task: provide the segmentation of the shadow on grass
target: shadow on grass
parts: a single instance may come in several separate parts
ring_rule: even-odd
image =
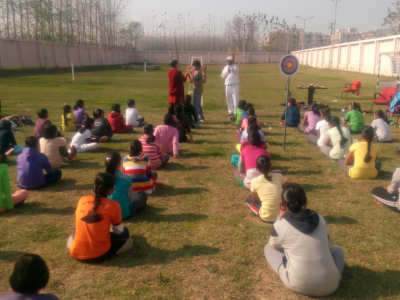
[[[187,195],[191,195],[203,193],[208,191],[208,189],[200,187],[185,187],[181,188],[167,185],[166,184],[158,183],[157,186],[156,192],[152,194],[153,197],[170,196]]]
[[[385,180],[389,180],[388,181],[392,179],[392,172],[381,170],[380,169],[377,179]]]
[[[88,190],[93,188],[93,184],[89,184],[77,185],[77,180],[70,178],[63,178],[57,183],[43,188],[44,191],[48,191],[59,192],[64,191],[79,190]]]
[[[222,148],[210,147],[204,152],[193,152],[185,153],[183,157],[186,158],[196,158],[215,157],[225,157],[226,155],[225,150]]]
[[[100,169],[104,168],[104,165],[101,163],[96,162],[84,161],[77,160],[64,166],[62,169],[71,169],[75,170],[82,169]]]
[[[164,222],[168,223],[191,222],[195,222],[207,219],[208,217],[207,215],[190,213],[174,214],[164,215],[159,213],[167,209],[149,206],[141,212],[130,219],[126,220],[127,223],[139,223],[144,221],[154,223],[159,223]]]
[[[225,141],[213,141],[202,139],[198,139],[200,140],[195,140],[193,144],[204,145],[217,145],[228,144],[232,144],[231,142]]]
[[[205,166],[195,166],[179,164],[174,162],[169,162],[166,166],[161,169],[161,170],[166,171],[184,171],[199,170],[203,170],[208,169],[211,167]],[[186,154],[185,157],[187,157]]]
[[[184,245],[175,250],[162,249],[151,246],[143,236],[133,236],[133,247],[130,251],[103,264],[105,266],[118,266],[122,268],[130,268],[135,266],[146,265],[165,264],[180,259],[190,258],[198,256],[205,256],[217,254],[220,250],[218,248],[201,245]]]
[[[283,145],[283,141],[279,142],[268,141],[268,145],[269,144],[272,146],[281,146]],[[300,143],[294,142],[286,142],[286,145],[289,146],[296,146],[300,145]]]
[[[10,216],[19,215],[44,215],[48,214],[57,215],[71,215],[75,212],[73,207],[68,207],[57,209],[59,208],[46,207],[43,203],[37,202],[28,202],[21,205],[20,205],[13,210],[9,212],[6,214],[2,214],[1,213],[0,218],[5,218]]]
[[[328,224],[355,224],[359,222],[355,219],[349,217],[343,216],[333,216],[329,215],[324,217]]]
[[[350,294],[352,299],[372,299],[385,298],[392,299],[400,294],[400,285],[396,279],[400,277],[400,271],[396,270],[386,270],[381,272],[372,270],[361,266],[353,266],[345,268],[342,282],[338,292],[333,295],[336,299],[341,299],[348,298]]]
[[[25,254],[27,254],[26,252],[16,251],[10,250],[12,251],[0,251],[0,260],[12,262],[14,262],[20,257]],[[3,275],[5,275],[4,273]]]
[[[327,190],[332,189],[334,188],[330,185],[322,184],[302,184],[302,186],[306,192],[310,192],[316,190]]]
[[[322,171],[320,170],[305,170],[307,169],[292,170],[288,169],[290,168],[280,167],[279,170],[280,171],[285,175],[305,175],[303,176],[311,175],[315,175],[322,174]],[[304,185],[307,187],[311,190],[316,189],[318,189],[318,184],[317,186],[316,184],[314,189],[314,185]],[[329,188],[325,185],[320,185],[322,188],[327,189]]]
[[[289,161],[300,160],[312,160],[312,158],[310,157],[299,156],[289,157],[285,157],[280,154],[276,153],[271,153],[271,160]]]

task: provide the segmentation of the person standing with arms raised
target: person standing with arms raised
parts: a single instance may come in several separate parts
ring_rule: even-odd
[[[184,75],[178,68],[178,61],[179,60],[175,59],[171,62],[171,68],[168,72],[169,84],[169,106],[167,107],[170,107],[172,103],[176,105],[183,104],[184,104],[184,83],[185,83],[188,76],[188,74]]]
[[[225,80],[225,88],[228,114],[231,118],[233,120],[237,107],[239,99],[239,69],[237,65],[234,60],[234,56],[228,56],[226,60],[227,60],[227,64],[224,68],[221,74],[221,78]]]

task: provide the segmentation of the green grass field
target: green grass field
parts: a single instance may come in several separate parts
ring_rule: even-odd
[[[16,259],[25,251],[40,254],[47,262],[52,276],[46,290],[64,299],[308,299],[288,291],[268,268],[263,255],[263,248],[269,237],[270,226],[253,217],[244,202],[248,192],[236,184],[229,156],[235,151],[236,135],[233,125],[227,121],[222,81],[218,78],[220,67],[211,66],[205,92],[205,111],[207,122],[194,135],[195,143],[182,145],[184,157],[173,161],[159,173],[159,186],[155,195],[151,197],[146,211],[125,223],[134,236],[134,248],[129,252],[101,265],[86,265],[75,261],[67,254],[66,239],[73,229],[73,212],[79,198],[91,192],[94,175],[104,169],[104,153],[111,151],[126,153],[130,141],[140,134],[119,135],[120,142],[102,145],[100,152],[79,155],[77,160],[63,169],[63,181],[59,184],[31,194],[26,205],[0,217],[0,292],[9,292],[8,278]],[[308,193],[309,207],[326,216],[334,242],[343,247],[347,265],[340,289],[328,299],[400,299],[400,246],[399,215],[385,208],[377,207],[370,196],[370,191],[374,186],[387,185],[398,162],[395,144],[382,145],[383,171],[377,180],[353,181],[333,162],[324,157],[316,147],[308,144],[305,136],[294,130],[288,130],[288,151],[282,152],[283,130],[279,124],[279,116],[282,110],[285,80],[275,65],[242,65],[241,78],[241,96],[254,104],[258,115],[265,124],[274,168],[283,170],[291,181],[301,183]],[[112,103],[118,102],[125,105],[127,98],[135,98],[141,114],[154,125],[159,124],[166,110],[167,94],[166,66],[160,71],[146,73],[128,70],[78,73],[76,82],[72,82],[69,74],[0,78],[0,97],[3,101],[3,112],[28,114],[35,118],[38,108],[47,107],[53,122],[59,126],[62,105],[66,103],[72,104],[79,98],[85,99],[88,112],[99,106],[108,111]],[[294,96],[299,100],[304,100],[306,91],[293,88],[299,83],[319,82],[330,88],[316,92],[317,101],[331,105],[337,115],[353,99],[343,100],[337,98],[344,83],[357,78],[364,83],[359,101],[365,109],[370,109],[371,97],[375,90],[375,77],[367,75],[303,68],[292,82]],[[15,135],[21,145],[25,137],[32,134],[34,128],[26,127]],[[11,158],[9,171],[15,189],[15,158]],[[367,114],[367,122],[371,122],[372,116]],[[393,133],[398,140],[398,129]]]

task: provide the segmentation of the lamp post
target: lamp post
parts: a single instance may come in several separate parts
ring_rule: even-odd
[[[303,34],[302,45],[302,49],[305,49],[305,41],[306,27],[307,21],[308,21],[314,18],[314,16],[308,17],[295,16],[297,17],[295,18],[302,20],[303,22],[303,32],[304,30]]]

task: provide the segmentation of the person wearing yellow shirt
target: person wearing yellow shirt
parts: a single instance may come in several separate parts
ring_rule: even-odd
[[[70,105],[64,105],[63,109],[63,113],[61,116],[61,123],[62,131],[65,132],[74,132],[76,129],[76,119],[73,113]]]
[[[261,218],[262,221],[271,223],[274,222],[278,215],[279,211],[279,206],[282,189],[282,185],[284,181],[282,174],[271,171],[271,161],[269,157],[265,155],[262,155],[257,158],[257,170],[262,174],[251,181],[251,194],[247,200],[247,204],[252,212],[257,216]]]
[[[349,176],[353,179],[372,179],[377,177],[379,168],[377,168],[376,160],[380,153],[378,148],[373,144],[374,133],[374,129],[368,125],[362,132],[362,140],[359,142],[352,145],[345,159],[345,165],[350,166],[353,162],[354,164],[349,170]]]

